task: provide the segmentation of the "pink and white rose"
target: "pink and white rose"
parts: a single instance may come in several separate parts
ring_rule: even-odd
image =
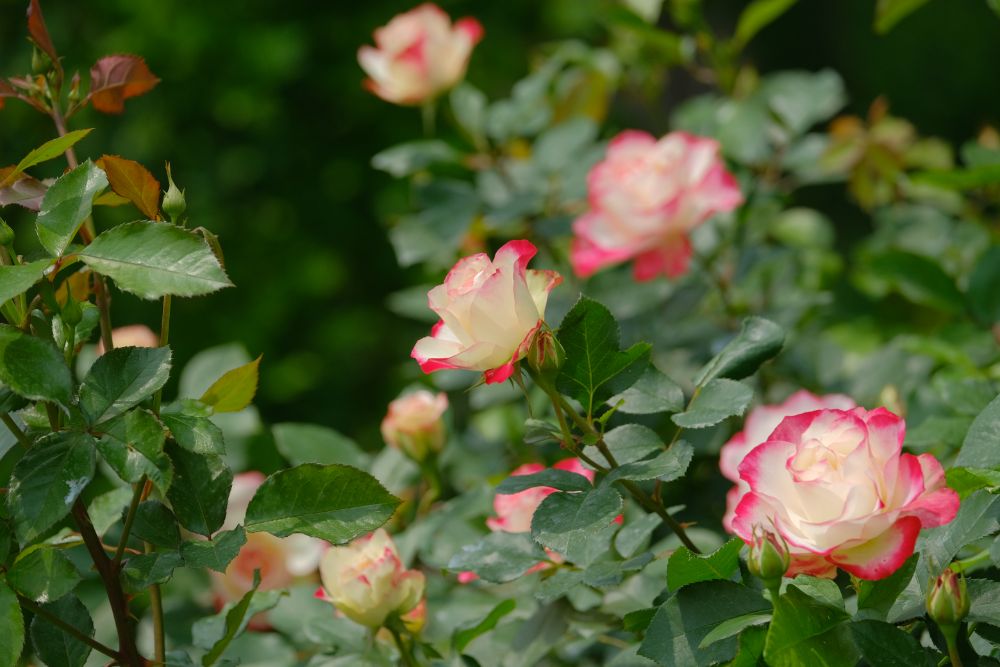
[[[381,433],[386,443],[402,451],[416,461],[421,461],[431,452],[441,451],[445,438],[445,430],[442,417],[448,406],[447,396],[444,392],[436,393],[425,390],[417,390],[397,398],[389,404],[387,413],[381,423]]]
[[[500,247],[492,261],[485,252],[460,259],[447,275],[443,284],[432,289],[428,294],[429,307],[442,318],[432,329],[431,335],[418,340],[411,353],[425,373],[443,369],[463,369],[483,372],[486,383],[504,382],[513,374],[517,362],[525,356],[535,335],[544,323],[544,314],[549,292],[563,280],[555,271],[527,270],[527,264],[537,251],[533,244],[524,240],[514,240]]]
[[[212,586],[218,606],[239,600],[252,587],[254,570],[260,570],[261,578],[260,590],[274,590],[286,588],[298,579],[313,576],[326,546],[325,542],[305,535],[297,534],[281,538],[260,531],[246,534],[247,541],[227,568],[224,573],[212,572]],[[261,472],[247,472],[235,476],[230,495],[226,520],[221,530],[231,530],[244,521],[248,505],[257,489],[266,479]],[[258,628],[267,624],[254,623]]]
[[[739,465],[754,448],[763,443],[774,430],[786,417],[822,409],[835,409],[848,410],[857,406],[854,400],[848,396],[841,394],[818,396],[804,390],[799,390],[787,398],[784,402],[774,405],[761,405],[751,410],[745,421],[743,430],[733,436],[721,448],[719,466],[723,475],[736,485],[727,493],[727,507],[723,522],[725,529],[733,533],[732,522],[736,507],[743,495],[750,490],[749,485],[739,477]]]
[[[154,348],[159,346],[159,336],[148,327],[140,324],[141,325],[129,325],[113,329],[111,333],[112,335],[112,342],[115,348],[126,347],[131,347]],[[105,350],[102,340],[97,344],[97,352],[98,356],[103,355]]]
[[[403,105],[417,105],[433,98],[452,87],[464,78],[473,48],[483,37],[483,27],[475,18],[463,18],[452,24],[450,17],[435,4],[425,3],[392,19],[386,26],[376,29],[373,35],[376,47],[362,46],[357,54],[359,63],[368,76],[364,85],[375,94],[388,102]]]
[[[751,488],[738,503],[731,528],[749,544],[756,524],[776,532],[787,542],[792,560],[788,576],[802,573],[825,577],[835,576],[837,566],[862,579],[877,580],[894,573],[912,553],[920,530],[949,523],[958,512],[959,496],[945,485],[945,474],[939,462],[930,454],[915,455],[901,453],[906,426],[901,418],[883,408],[870,411],[858,407],[851,410],[824,409],[786,417],[764,443],[753,449],[738,466],[740,477]]]
[[[606,157],[589,172],[588,181],[590,211],[576,220],[570,258],[575,272],[584,278],[605,267],[632,259],[635,279],[643,282],[663,274],[674,278],[686,272],[692,251],[688,235],[697,226],[716,214],[734,209],[744,201],[739,186],[721,159],[717,141],[680,132],[673,132],[658,140],[646,132],[627,130],[610,141]]]
[[[319,568],[323,587],[316,595],[335,605],[338,610],[353,621],[370,628],[379,628],[393,614],[403,615],[418,610],[409,620],[421,623],[427,612],[418,609],[425,589],[425,575],[417,570],[408,570],[403,566],[394,542],[384,529],[379,529],[369,535],[359,538],[347,545],[330,547],[324,555]]]

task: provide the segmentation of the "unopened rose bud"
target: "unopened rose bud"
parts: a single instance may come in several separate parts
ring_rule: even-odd
[[[11,227],[0,217],[0,246],[9,246],[13,243],[15,236]]]
[[[324,599],[334,604],[338,610],[355,622],[371,628],[379,628],[393,615],[404,615],[417,607],[423,597],[425,582],[425,575],[417,570],[408,570],[403,566],[394,543],[384,529],[378,529],[374,533],[356,540],[345,546],[334,546],[328,549],[321,560],[320,569]]]
[[[163,212],[167,214],[173,222],[177,222],[186,209],[186,201],[184,192],[177,187],[172,178],[171,169],[169,163],[166,166],[168,182],[168,188],[165,193],[162,204]]]
[[[748,562],[748,567],[751,573],[762,580],[768,589],[773,589],[779,587],[782,578],[790,566],[790,557],[787,545],[783,538],[768,530],[760,524],[756,524],[753,529]]]
[[[946,568],[932,583],[926,598],[926,608],[929,616],[942,628],[957,626],[968,614],[970,610],[970,603],[965,578],[958,574],[950,568]]]
[[[430,452],[438,452],[444,447],[445,431],[442,416],[448,406],[447,394],[441,393],[435,394],[426,390],[419,390],[400,397],[389,404],[388,411],[381,424],[381,432],[386,443],[399,449],[408,456],[418,462],[423,461]]]
[[[37,47],[34,47],[32,54],[32,73],[38,75],[46,74],[52,68],[52,60],[46,53]]]
[[[542,376],[553,377],[561,367],[565,359],[565,351],[551,330],[542,330],[536,336],[529,349],[526,359],[531,369]]]

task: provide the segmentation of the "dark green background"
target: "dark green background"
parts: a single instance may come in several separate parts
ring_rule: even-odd
[[[398,268],[384,232],[384,219],[407,208],[407,187],[370,168],[369,159],[377,150],[420,135],[419,112],[389,105],[363,91],[355,54],[376,27],[415,2],[333,2],[256,0],[201,2],[158,0],[47,0],[42,6],[67,69],[85,71],[98,56],[121,51],[141,54],[163,82],[149,95],[128,102],[124,117],[107,117],[87,109],[71,125],[98,128],[79,148],[82,157],[111,152],[144,162],[162,179],[162,162],[171,160],[177,180],[186,189],[192,224],[205,226],[221,236],[230,274],[238,288],[175,305],[172,341],[181,364],[204,347],[236,340],[264,358],[258,404],[266,421],[315,421],[370,441],[387,402],[416,371],[407,353],[425,327],[393,316],[384,306],[386,295],[424,277]],[[879,93],[888,96],[893,113],[913,120],[922,134],[942,136],[956,143],[969,139],[986,123],[1000,124],[1000,19],[980,0],[934,0],[882,38],[871,29],[874,0],[801,0],[795,8],[759,35],[747,54],[762,70],[833,67],[846,79],[851,112],[862,113]],[[469,78],[492,97],[504,96],[513,82],[526,73],[533,48],[546,41],[575,36],[598,44],[607,40],[602,18],[609,3],[595,0],[509,0],[505,2],[441,2],[453,16],[474,15],[485,25],[486,37],[474,54]],[[26,151],[52,135],[47,119],[12,101],[0,114],[0,164],[15,163]],[[11,75],[29,71],[30,49],[24,40],[24,0],[0,0],[0,73]],[[139,321],[158,327],[159,307],[121,294],[113,302],[116,325]],[[664,94],[662,108],[648,111],[654,130],[664,130],[669,109],[699,88],[682,77]],[[707,2],[710,19],[722,32],[729,32],[744,2]],[[616,106],[609,133],[631,118],[624,98]],[[30,233],[23,212],[5,211],[24,237]],[[863,220],[855,209],[843,209],[843,216]],[[839,188],[829,198],[844,201]]]

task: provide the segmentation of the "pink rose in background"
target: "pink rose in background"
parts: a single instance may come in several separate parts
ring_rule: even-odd
[[[444,445],[445,431],[442,416],[449,406],[446,393],[435,393],[425,390],[418,390],[399,397],[389,404],[388,411],[381,424],[381,433],[386,443],[402,451],[416,461],[422,461],[430,451],[439,452]]]
[[[314,574],[326,546],[325,542],[305,535],[297,534],[281,538],[262,532],[246,533],[247,541],[223,574],[212,571],[212,587],[219,607],[228,602],[238,601],[252,587],[254,570],[260,569],[261,579],[260,590],[274,590],[288,587],[298,578]],[[247,472],[235,476],[229,500],[226,520],[221,530],[231,530],[244,521],[248,505],[257,489],[265,481],[265,476],[258,472]],[[256,629],[264,629],[268,625],[259,618],[253,625]]]
[[[121,327],[112,330],[112,342],[115,348],[124,347],[133,347],[154,348],[159,346],[159,336],[148,327],[144,325],[129,325]],[[104,355],[104,349],[103,340],[97,344],[97,356]]]
[[[492,262],[484,252],[459,260],[447,275],[443,284],[432,289],[428,294],[429,307],[442,318],[433,328],[431,336],[420,339],[410,353],[426,374],[443,368],[483,371],[486,383],[503,382],[513,374],[515,363],[524,357],[536,333],[542,325],[548,294],[563,278],[553,271],[527,270],[527,264],[537,251],[533,244],[524,240],[515,240],[507,243],[498,250]]]
[[[417,570],[408,570],[403,566],[394,542],[385,530],[381,528],[370,534],[357,539],[345,546],[331,546],[323,556],[320,568],[322,588],[316,595],[335,605],[338,610],[353,621],[371,628],[381,627],[390,614],[397,613],[403,615],[413,611],[408,620],[422,626],[427,611],[419,606],[425,590],[425,575]]]
[[[764,442],[785,417],[822,409],[835,409],[848,410],[857,406],[851,397],[840,394],[817,396],[805,390],[799,390],[778,405],[762,405],[751,410],[745,421],[744,429],[735,435],[721,447],[719,464],[722,474],[736,485],[727,493],[727,507],[723,522],[725,529],[732,533],[732,521],[736,507],[744,494],[750,490],[748,484],[739,477],[739,465],[753,449]]]
[[[930,453],[917,456],[901,452],[906,427],[902,419],[882,407],[873,411],[857,408],[851,410],[823,409],[785,418],[764,443],[753,449],[739,465],[740,478],[751,487],[738,504],[731,528],[748,544],[757,523],[780,534],[789,546],[792,564],[787,576],[802,573],[827,577],[835,576],[837,566],[862,579],[877,580],[894,573],[913,552],[919,530],[949,523],[958,511],[959,496],[945,485],[944,470]]]
[[[673,277],[685,273],[692,251],[688,236],[691,230],[716,214],[734,209],[744,201],[739,186],[722,161],[717,141],[675,131],[658,140],[645,132],[630,130],[621,133],[610,142],[606,157],[589,172],[588,185],[590,211],[576,220],[570,258],[575,272],[582,277],[587,277],[604,267],[632,259],[635,279],[641,281],[650,280],[661,273]]]
[[[363,45],[358,51],[358,62],[369,77],[365,82],[367,88],[386,101],[402,105],[416,105],[433,98],[452,87],[464,78],[473,47],[483,38],[483,27],[474,18],[463,18],[452,24],[448,15],[435,4],[425,3],[408,12],[396,16],[385,26],[374,30],[375,48]]]

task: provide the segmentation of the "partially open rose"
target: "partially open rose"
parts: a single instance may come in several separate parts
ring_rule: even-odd
[[[883,408],[870,411],[858,407],[852,410],[825,409],[787,417],[762,444],[752,450],[739,465],[740,478],[751,487],[738,504],[731,527],[748,544],[758,524],[781,535],[788,544],[791,557],[789,576],[801,573],[832,578],[839,567],[862,579],[877,580],[894,573],[913,552],[919,530],[949,523],[958,511],[959,496],[945,485],[944,470],[930,453],[917,456],[901,453],[905,429],[904,420]]]
[[[392,19],[387,25],[376,30],[373,36],[377,47],[363,46],[358,53],[359,63],[369,77],[364,84],[376,95],[390,102],[402,105],[415,105],[432,98],[454,86],[464,78],[473,47],[483,38],[483,28],[475,18],[463,18],[452,24],[448,15],[435,4],[425,3]]]
[[[727,493],[727,510],[722,522],[727,531],[732,532],[732,521],[736,507],[744,494],[750,490],[746,482],[741,479],[739,473],[739,465],[750,451],[764,442],[785,417],[826,408],[847,410],[856,407],[855,401],[846,395],[836,394],[817,396],[805,390],[798,390],[781,403],[774,405],[761,405],[751,410],[745,421],[743,430],[736,434],[725,443],[720,452],[719,466],[723,475],[736,485]]]
[[[399,397],[389,404],[387,413],[381,424],[381,433],[387,444],[400,450],[416,461],[423,461],[429,452],[440,451],[444,444],[445,432],[442,416],[448,407],[447,395],[443,393],[435,393],[425,390],[418,390]]]
[[[588,176],[588,194],[590,211],[575,221],[571,260],[575,272],[584,278],[605,267],[632,259],[635,279],[642,281],[664,274],[674,277],[685,273],[692,252],[688,233],[715,214],[734,209],[744,201],[740,189],[719,155],[717,141],[675,131],[658,140],[645,132],[630,130],[621,133],[610,142],[606,158],[592,169]]]
[[[514,364],[525,356],[534,336],[542,325],[549,292],[562,281],[561,276],[553,271],[527,270],[527,264],[537,251],[533,244],[524,240],[515,240],[507,243],[498,250],[493,260],[483,253],[460,259],[447,275],[443,284],[432,289],[428,294],[429,307],[442,318],[433,328],[431,336],[420,339],[410,353],[425,373],[443,369],[463,369],[483,372],[487,383],[503,382],[514,373]]]

